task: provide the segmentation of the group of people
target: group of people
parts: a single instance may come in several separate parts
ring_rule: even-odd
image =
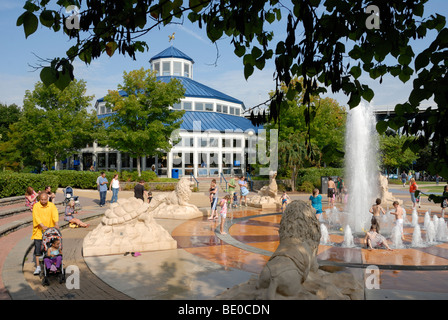
[[[334,203],[337,201],[342,203],[347,201],[347,195],[348,197],[347,189],[342,178],[340,177],[339,176],[335,182],[332,177],[328,177],[328,188],[327,195],[330,208],[334,208]]]

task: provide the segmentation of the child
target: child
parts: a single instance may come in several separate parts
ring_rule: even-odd
[[[291,200],[289,196],[286,193],[286,191],[283,191],[283,193],[281,197],[282,204],[281,205],[281,210],[283,214],[284,210],[286,207],[288,203],[288,199]]]
[[[220,213],[221,216],[220,231],[221,234],[226,234],[226,232],[224,232],[224,225],[227,213],[228,200],[229,201],[231,196],[227,195],[221,200],[220,204],[221,208]]]
[[[379,198],[376,199],[376,204],[372,205],[371,209],[368,211],[373,214],[373,217],[379,217],[381,212],[382,212],[384,216],[386,213],[384,209],[380,206],[381,202],[381,199]]]
[[[406,240],[404,239],[403,226],[403,210],[401,206],[399,205],[398,201],[394,201],[393,204],[394,209],[395,207],[395,212],[389,212],[394,215],[395,215],[396,219],[396,223],[395,221],[396,226],[400,229],[402,237],[402,240]]]
[[[238,207],[238,197],[237,192],[234,192],[233,197],[233,205],[231,205],[235,208]]]
[[[60,240],[56,238],[51,241],[51,245],[48,249],[44,261],[46,268],[50,270],[50,272],[56,272],[60,266],[62,262],[62,248],[60,248]]]
[[[209,191],[210,194],[209,194],[211,206],[211,213],[209,218],[207,219],[209,220],[213,220],[218,218],[217,208],[218,202],[218,189],[216,185],[216,181],[214,178],[211,182],[210,188]]]
[[[75,209],[75,200],[71,199],[65,209],[65,213],[64,220],[69,222],[70,223],[70,227],[82,227],[87,228],[89,225],[74,217],[74,213],[75,215],[77,212]]]
[[[377,232],[377,226],[376,224],[372,224],[369,232],[367,232],[365,237],[365,241],[369,250],[373,250],[374,248],[378,246],[383,245],[387,248],[387,250],[393,251],[388,245],[386,240],[384,236],[383,236]]]
[[[309,197],[309,200],[311,201],[311,205],[315,210],[316,208],[316,217],[319,221],[320,217],[320,214],[322,214],[322,197],[319,193],[319,189],[315,188],[313,191],[313,195]]]

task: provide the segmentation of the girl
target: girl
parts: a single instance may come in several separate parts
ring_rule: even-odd
[[[65,215],[64,220],[69,222],[70,224],[70,226],[78,226],[82,227],[87,228],[89,225],[76,218],[74,218],[74,214],[78,213],[77,212],[75,209],[75,202],[72,198],[65,209]]]
[[[283,191],[283,193],[281,197],[282,204],[281,205],[281,210],[283,214],[284,211],[284,207],[285,209],[288,203],[288,199],[291,200],[289,196],[286,193],[286,191]]]
[[[227,195],[221,200],[220,204],[221,208],[220,215],[221,215],[220,232],[222,234],[226,234],[226,232],[224,232],[224,225],[227,213],[228,204],[230,200],[230,196],[228,195]]]
[[[375,246],[376,247],[381,245],[385,246],[387,250],[393,251],[388,245],[385,237],[378,233],[377,230],[378,229],[376,224],[372,224],[369,232],[367,232],[365,237],[365,241],[369,250],[373,250]]]
[[[110,184],[110,191],[112,191],[112,197],[110,203],[112,203],[117,202],[118,194],[119,188],[120,190],[120,185],[118,177],[118,174],[115,174]]]
[[[410,186],[409,191],[411,196],[411,200],[413,204],[412,208],[415,208],[416,206],[416,201],[415,192],[418,188],[418,185],[416,183],[414,178],[411,178],[410,181]]]
[[[44,261],[46,268],[50,270],[50,272],[56,272],[60,266],[62,261],[62,248],[60,248],[60,240],[56,238],[51,241],[51,245],[48,249]]]
[[[210,194],[209,194],[211,206],[211,213],[209,218],[207,219],[210,220],[217,219],[218,217],[217,209],[218,201],[218,189],[216,185],[216,181],[214,178],[211,182],[210,188],[209,191]]]
[[[315,188],[313,191],[313,195],[309,197],[310,202],[311,200],[311,205],[316,211],[316,217],[319,221],[320,217],[320,215],[323,211],[322,210],[322,197],[319,193],[319,189]]]
[[[32,187],[28,187],[26,191],[25,198],[26,201],[25,204],[29,208],[31,212],[33,211],[33,207],[36,202],[37,204],[37,199],[40,193],[41,192],[37,193]]]

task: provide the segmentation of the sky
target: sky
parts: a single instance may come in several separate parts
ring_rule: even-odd
[[[74,63],[74,73],[76,78],[85,80],[87,84],[87,94],[96,96],[92,102],[106,95],[108,89],[116,89],[118,84],[122,82],[123,71],[129,71],[141,68],[149,68],[149,59],[172,44],[195,61],[193,72],[194,80],[227,94],[244,102],[247,109],[269,99],[269,92],[275,89],[274,76],[274,60],[268,62],[263,70],[256,70],[246,82],[242,60],[235,55],[229,39],[222,39],[215,44],[208,40],[205,30],[190,23],[186,20],[183,24],[173,24],[153,30],[144,37],[149,46],[149,50],[143,53],[137,53],[135,61],[127,56],[119,55],[117,51],[111,58],[105,54],[88,65],[76,59]],[[16,26],[17,18],[24,12],[23,5],[25,1],[13,0],[0,0],[0,36],[2,40],[0,47],[0,103],[23,105],[23,100],[26,90],[33,90],[35,83],[40,80],[39,75],[40,69],[33,68],[40,64],[39,58],[50,59],[63,56],[73,43],[61,33],[56,33],[40,25],[37,31],[26,39],[22,26]],[[359,81],[368,85],[375,91],[375,97],[371,103],[374,107],[383,108],[387,106],[391,108],[396,104],[405,102],[412,88],[412,81],[403,84],[400,80],[389,75],[383,78],[381,86],[378,80],[371,80],[363,73]],[[448,17],[448,6],[446,0],[429,0],[425,13],[425,17],[436,12]],[[329,94],[323,95],[334,98],[342,105],[346,105],[348,98],[341,93]],[[419,52],[429,45],[429,40],[435,38],[433,33],[429,39],[415,43],[415,52]],[[275,39],[283,39],[286,32],[279,28],[273,30]],[[169,43],[169,36],[175,32],[175,42]]]

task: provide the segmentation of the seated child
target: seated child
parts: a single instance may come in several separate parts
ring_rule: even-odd
[[[47,251],[46,256],[44,259],[45,267],[51,271],[49,272],[56,272],[57,270],[60,266],[62,262],[62,248],[60,248],[60,240],[58,239],[53,239],[51,242],[51,246],[49,247]]]
[[[394,251],[388,246],[386,238],[377,232],[378,228],[377,224],[372,224],[369,232],[367,232],[365,237],[365,241],[369,250],[373,250],[374,248],[379,246],[383,246],[387,248],[387,250]]]

